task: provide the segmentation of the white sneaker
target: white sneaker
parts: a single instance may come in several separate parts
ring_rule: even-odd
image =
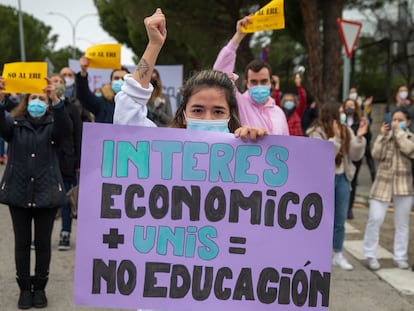
[[[407,261],[403,260],[394,260],[394,264],[400,269],[404,269],[404,270],[409,268],[409,263],[408,265]]]
[[[353,270],[354,267],[349,263],[343,255],[342,252],[336,252],[338,253],[334,253],[333,260],[333,265],[338,267],[344,270]]]
[[[381,266],[380,265],[377,259],[375,258],[368,258],[367,260],[367,264],[369,269],[374,271],[380,269]]]

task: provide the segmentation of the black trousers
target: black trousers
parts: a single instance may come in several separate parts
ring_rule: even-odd
[[[51,257],[51,237],[57,210],[57,208],[25,208],[10,206],[9,208],[13,225],[15,241],[15,254],[16,276],[21,279],[30,277],[30,262],[31,252],[32,230],[32,223],[34,223],[35,262],[35,276],[44,278],[48,276]]]

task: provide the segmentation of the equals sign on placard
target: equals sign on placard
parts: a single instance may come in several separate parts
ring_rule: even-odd
[[[229,247],[229,253],[232,254],[245,254],[246,252],[246,251],[245,247]],[[245,245],[246,243],[246,238],[242,237],[230,237],[230,243],[232,244],[236,244]]]

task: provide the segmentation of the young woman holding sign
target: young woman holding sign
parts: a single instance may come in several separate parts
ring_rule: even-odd
[[[18,305],[19,309],[27,309],[33,307],[42,308],[47,306],[47,299],[45,293],[45,289],[48,279],[51,256],[51,237],[56,214],[57,208],[65,203],[66,198],[58,161],[57,148],[71,129],[71,121],[64,109],[63,103],[56,94],[55,86],[49,78],[44,93],[34,94],[26,94],[22,101],[8,116],[5,112],[3,90],[5,86],[4,80],[0,76],[0,135],[8,144],[9,159],[0,185],[0,202],[9,206],[13,226],[15,241],[15,253],[16,277],[20,290]],[[32,222],[34,222],[35,262],[35,274],[31,278],[30,249],[32,238]]]
[[[235,86],[228,76],[221,72],[213,70],[206,70],[195,75],[187,81],[183,89],[182,99],[173,121],[172,127],[230,132],[234,132],[236,136],[246,140],[248,136],[253,140],[263,136],[268,132],[264,129],[258,129],[247,126],[241,127],[238,116],[237,103],[235,95]],[[114,124],[120,124],[135,125],[155,127],[154,123],[147,118],[147,109],[146,105],[154,88],[150,83],[154,66],[167,34],[165,16],[159,8],[152,16],[145,18],[144,22],[147,32],[149,42],[139,63],[133,73],[125,76],[123,88],[115,97],[116,102],[114,116]]]

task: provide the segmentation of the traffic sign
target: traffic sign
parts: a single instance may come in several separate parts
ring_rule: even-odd
[[[349,58],[351,57],[356,46],[360,33],[362,27],[362,23],[353,21],[346,20],[339,18],[338,17],[337,21],[341,36],[342,41],[344,45],[347,56]]]

